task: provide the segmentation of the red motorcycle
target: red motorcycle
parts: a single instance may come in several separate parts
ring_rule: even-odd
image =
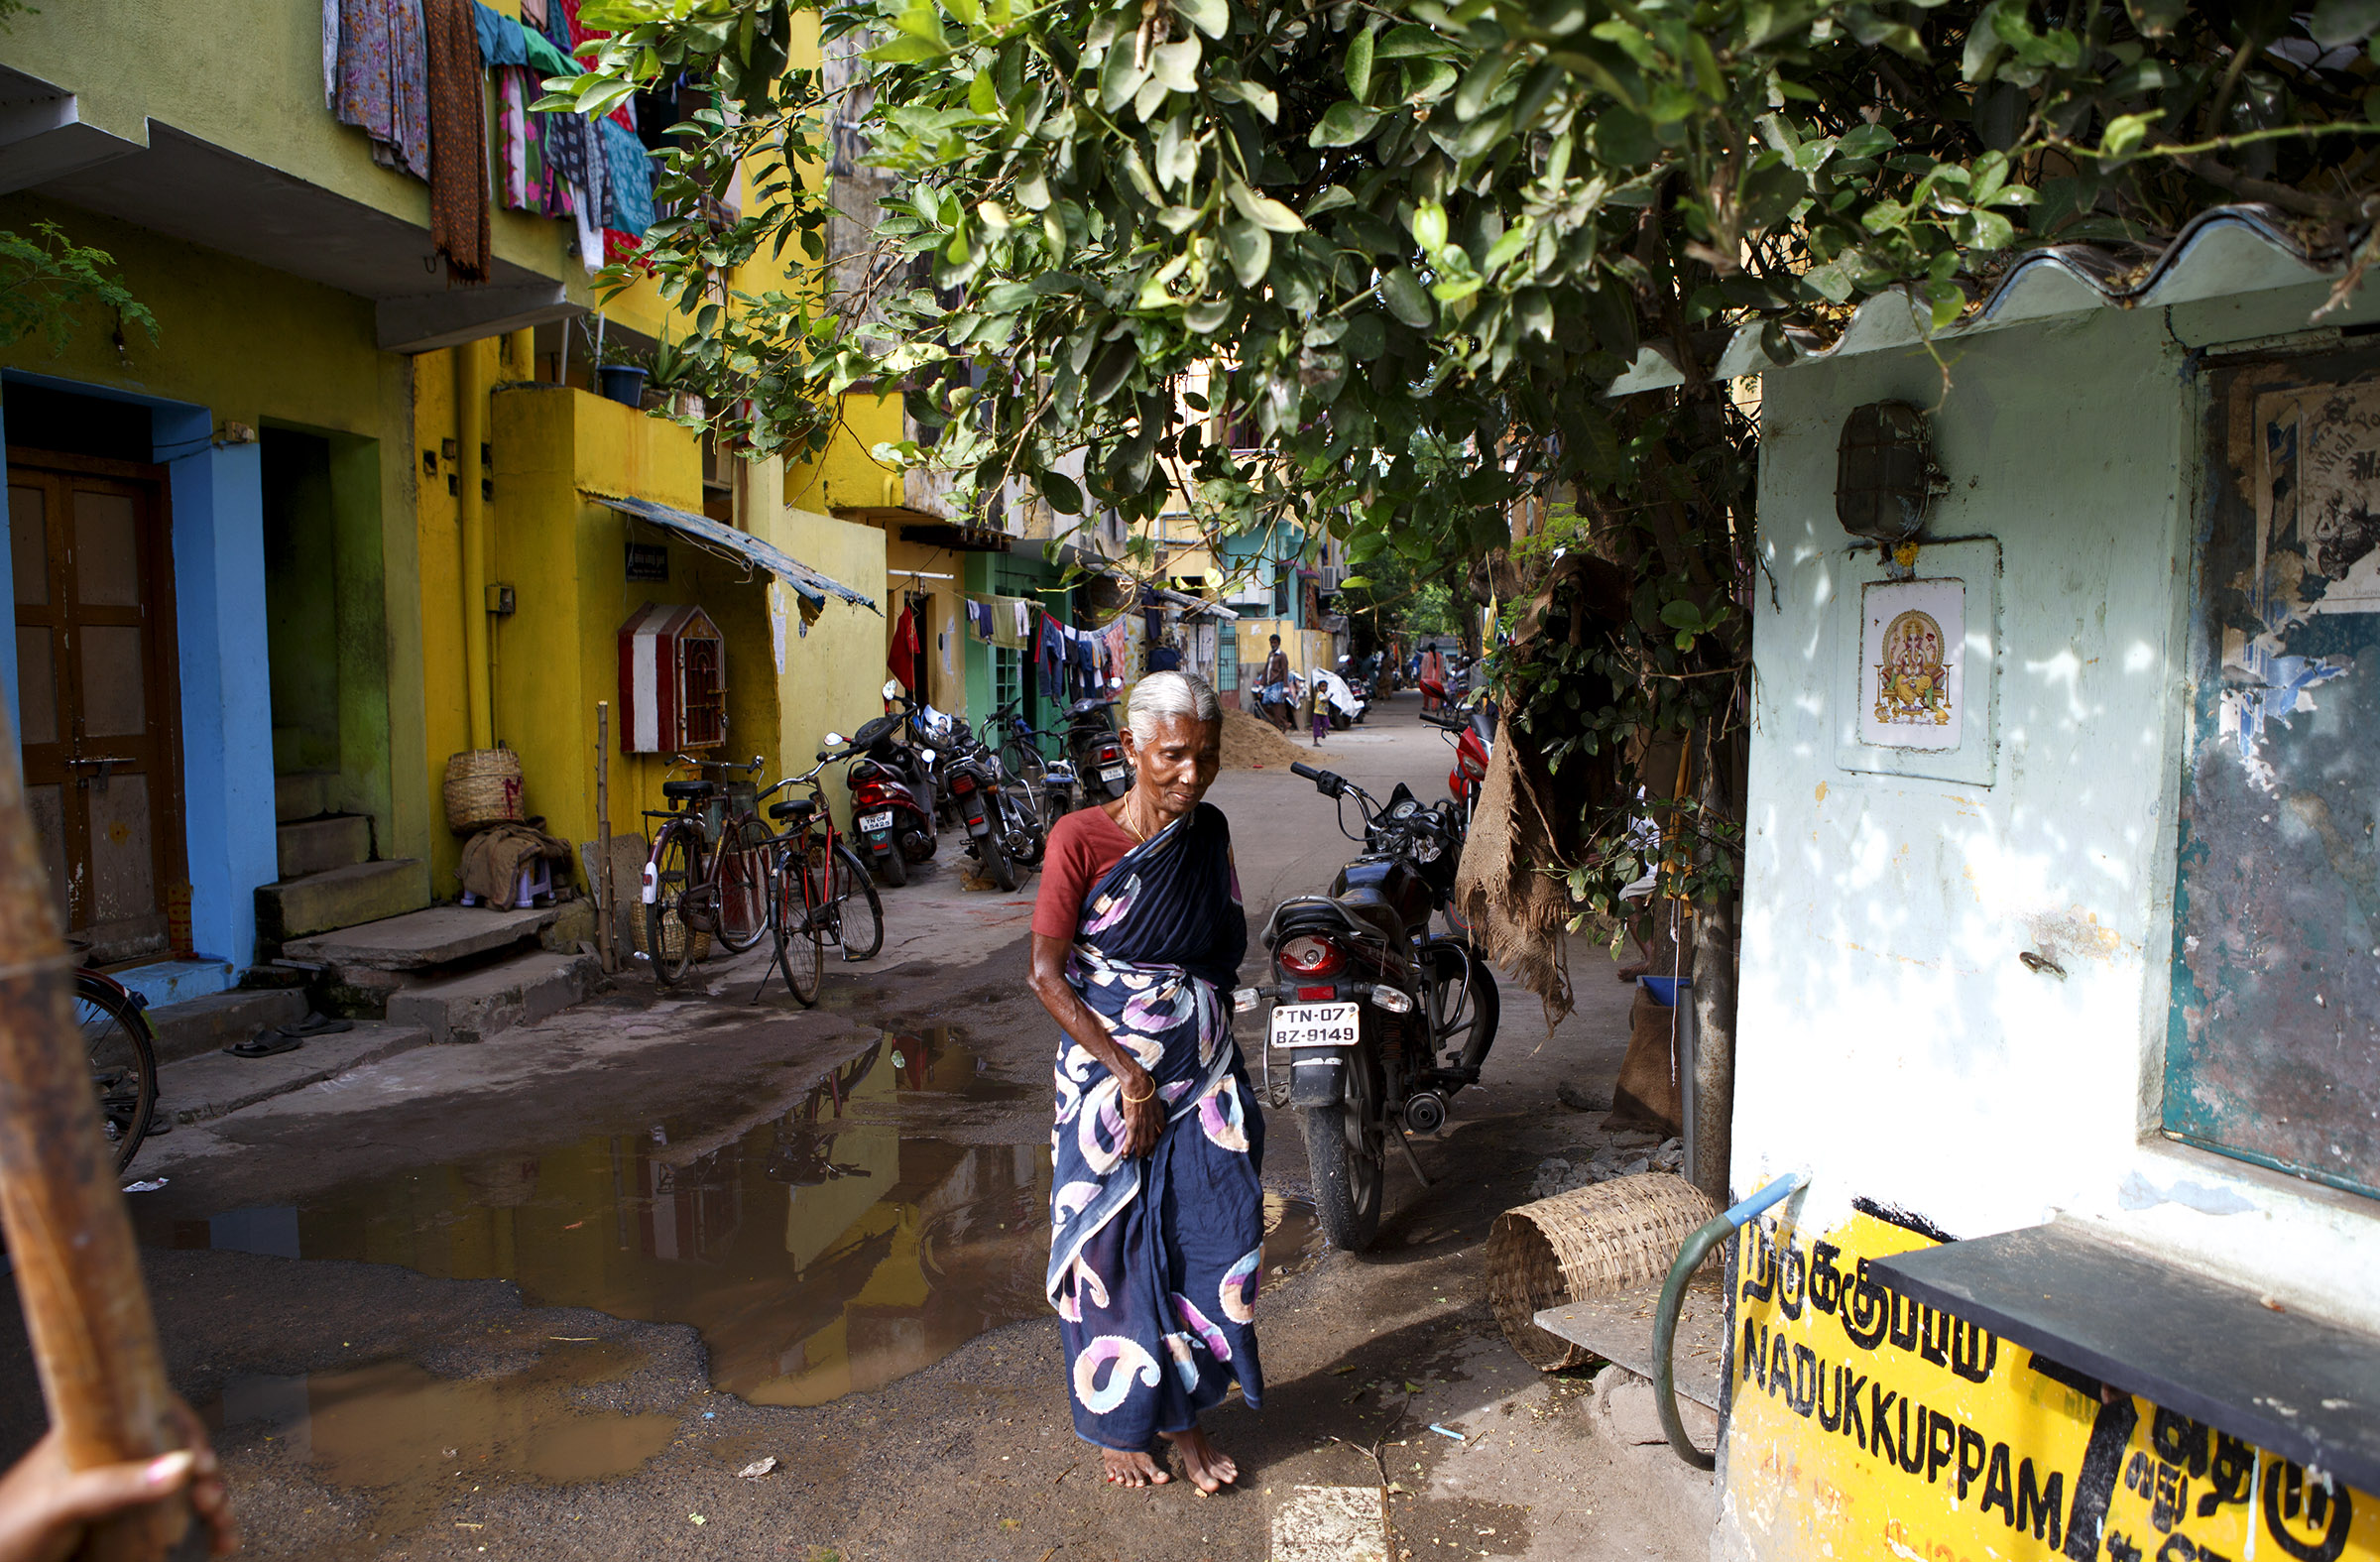
[[[890,713],[865,723],[850,740],[846,756],[853,762],[845,774],[852,803],[853,829],[861,853],[888,887],[901,887],[907,883],[909,865],[931,858],[938,844],[931,802],[917,794],[910,772],[895,767],[910,757],[898,740],[903,717]],[[831,731],[823,739],[828,750],[845,749],[846,739]],[[930,751],[916,757],[931,762]]]
[[[1459,806],[1466,834],[1476,809],[1479,791],[1483,785],[1494,739],[1497,708],[1492,700],[1483,699],[1468,707],[1447,706],[1444,685],[1426,679],[1421,687],[1440,701],[1440,709],[1423,713],[1422,720],[1447,732],[1454,742],[1457,760],[1447,779],[1449,792]]]

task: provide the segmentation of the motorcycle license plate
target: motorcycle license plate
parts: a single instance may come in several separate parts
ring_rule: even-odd
[[[892,822],[893,813],[890,809],[861,816],[857,822],[859,829],[863,832],[889,831]]]
[[[1128,770],[1123,765],[1101,770],[1101,779],[1103,782],[1121,781],[1127,780]]]
[[[1273,1047],[1288,1048],[1353,1045],[1360,1039],[1360,1005],[1350,1002],[1346,1003],[1276,1005],[1270,1015],[1269,1042]]]

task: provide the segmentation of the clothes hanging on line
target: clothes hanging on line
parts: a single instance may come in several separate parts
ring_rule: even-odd
[[[1045,613],[1042,617],[1040,633],[1036,645],[1037,674],[1042,689],[1055,693],[1065,689],[1064,672],[1066,661],[1065,638],[1067,630],[1054,616]]]
[[[486,283],[492,269],[488,156],[478,30],[472,8],[476,0],[424,0],[429,137],[430,234],[434,252],[444,260],[450,282]]]
[[[904,689],[915,692],[915,661],[918,650],[918,636],[912,609],[905,601],[892,631],[888,657],[888,669]]]
[[[372,140],[374,160],[427,181],[431,174],[426,26],[421,0],[323,0],[325,104],[340,122],[362,129]]]

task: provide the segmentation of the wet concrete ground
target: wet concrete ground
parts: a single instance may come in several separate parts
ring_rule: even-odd
[[[1071,1436],[1054,1320],[1043,1303],[1050,1024],[1022,985],[1028,897],[968,892],[950,862],[915,886],[886,893],[887,954],[863,966],[831,967],[823,1006],[802,1012],[778,989],[750,1005],[762,955],[705,968],[702,989],[659,999],[634,974],[582,1008],[480,1044],[419,1050],[152,1143],[136,1169],[166,1186],[132,1197],[175,1384],[214,1425],[254,1554],[270,1557],[953,1557],[1001,1562],[1265,1557],[1296,1538],[1278,1533],[1298,1487],[1385,1488],[1395,1556],[1706,1555],[1711,1485],[1662,1448],[1647,1398],[1617,1376],[1540,1378],[1504,1345],[1487,1305],[1481,1248],[1494,1214],[1522,1201],[1539,1160],[1592,1145],[1597,1119],[1558,1106],[1554,1085],[1606,1086],[1624,1050],[1627,996],[1600,949],[1574,956],[1582,1010],[1548,1037],[1534,1000],[1510,988],[1486,1086],[1458,1097],[1447,1133],[1415,1147],[1432,1189],[1391,1160],[1388,1215],[1371,1253],[1325,1252],[1311,1227],[1301,1136],[1284,1110],[1268,1135],[1264,1408],[1227,1403],[1208,1427],[1242,1464],[1242,1489],[1204,1500],[1185,1484],[1132,1494],[1101,1487],[1096,1453]],[[1268,770],[1226,774],[1210,796],[1232,816],[1251,926],[1283,896],[1319,887],[1353,850],[1308,782]],[[1368,730],[1332,739],[1330,764],[1369,786],[1442,794],[1448,753],[1407,696]],[[39,1395],[14,1323],[0,1365],[0,1429],[13,1451],[39,1432]]]

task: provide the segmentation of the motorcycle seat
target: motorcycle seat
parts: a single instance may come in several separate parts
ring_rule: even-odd
[[[772,819],[782,821],[804,820],[815,810],[814,798],[802,797],[776,802],[770,807],[769,814]]]
[[[664,781],[661,788],[663,797],[681,801],[699,800],[710,797],[717,789],[714,783],[708,781]]]

